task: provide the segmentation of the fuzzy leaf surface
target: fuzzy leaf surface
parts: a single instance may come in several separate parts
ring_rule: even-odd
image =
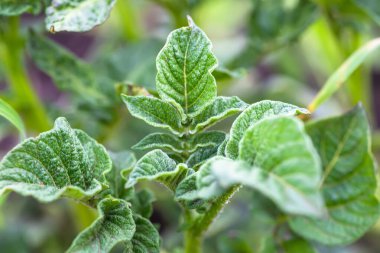
[[[370,150],[369,131],[368,121],[367,121],[364,110],[359,106],[353,110],[342,116],[327,119],[314,122],[307,125],[307,131],[311,138],[322,160],[323,174],[322,180],[320,184],[328,211],[328,219],[324,220],[311,218],[299,217],[292,219],[290,223],[292,229],[303,237],[328,245],[348,244],[359,238],[375,223],[379,215],[379,203],[374,194],[377,186],[374,161]]]
[[[265,118],[272,117],[278,115],[284,115],[289,116],[301,114],[308,114],[307,110],[293,105],[281,102],[275,101],[264,100],[253,104],[246,109],[238,117],[234,122],[231,128],[228,142],[225,150],[227,157],[234,159],[238,158],[239,150],[239,144],[245,132],[248,128],[256,123],[260,120]]]
[[[82,131],[72,129],[65,118],[58,118],[55,122],[53,129],[43,133],[35,138],[30,138],[15,147],[5,156],[0,164],[0,194],[10,191],[14,191],[25,196],[32,196],[43,202],[50,202],[55,200],[61,196],[77,199],[88,199],[103,189],[102,185],[105,181],[104,174],[111,170],[111,161],[104,147],[99,144],[85,133]]]
[[[46,10],[46,29],[50,31],[53,26],[55,32],[65,31],[76,32],[83,32],[88,31],[100,24],[104,22],[108,17],[116,1],[117,0],[52,0],[51,4]]]
[[[170,104],[157,98],[144,96],[130,96],[122,95],[123,100],[127,106],[130,113],[135,117],[144,120],[148,124],[157,127],[167,129],[175,134],[180,135],[182,126],[181,125],[181,116],[176,108]]]
[[[199,114],[194,117],[190,127],[190,133],[195,133],[200,131],[213,125],[226,118],[243,111],[243,110],[249,106],[243,101],[237,97],[225,97],[219,96],[210,104],[203,109]]]
[[[206,131],[208,132],[203,132],[196,135],[189,141],[189,146],[188,150],[189,152],[193,152],[199,149],[200,148],[210,147],[214,147],[218,146],[225,140],[226,136],[227,135],[223,132],[219,131]]]
[[[136,226],[136,231],[131,241],[127,243],[126,248],[124,252],[127,253],[160,253],[160,239],[159,234],[157,230],[154,226],[149,220],[138,215],[134,215],[134,219]]]
[[[92,225],[80,233],[73,242],[67,252],[70,253],[78,252],[82,253],[105,252],[110,252],[115,245],[120,242],[130,241],[135,233],[136,228],[129,205],[126,201],[119,199],[107,198],[98,203],[99,216]]]
[[[198,172],[195,172],[184,179],[182,180],[176,189],[175,194],[175,199],[178,201],[182,202],[186,207],[190,209],[194,209],[199,207],[203,205],[204,201],[198,196],[197,179]]]
[[[189,115],[195,115],[203,108],[212,102],[216,96],[216,82],[211,73],[217,66],[217,60],[211,51],[212,45],[205,33],[190,20],[189,26],[178,29],[172,32],[169,36],[165,45],[157,57],[156,65],[157,69],[156,84],[157,90],[161,98],[166,101],[179,105],[183,110],[184,114]]]
[[[153,150],[145,155],[137,162],[132,171],[127,182],[126,187],[131,187],[141,180],[155,180],[164,184],[170,189],[174,190],[178,181],[183,177],[183,174],[187,172],[187,168],[186,168],[181,165],[177,166],[176,162],[161,150]]]
[[[145,150],[160,149],[167,152],[182,152],[184,147],[182,143],[177,137],[170,134],[164,133],[153,133],[145,137],[131,148],[138,150]]]
[[[256,187],[262,193],[270,198],[283,210],[289,213],[296,214],[302,214],[321,217],[324,213],[324,205],[322,197],[318,187],[321,177],[321,165],[320,160],[311,140],[305,131],[303,123],[299,119],[290,117],[278,116],[271,118],[265,119],[250,127],[245,134],[240,144],[239,159],[261,169],[257,174],[257,180],[254,180],[255,176],[254,170],[251,171],[253,179],[245,183],[252,187]],[[246,180],[243,172],[241,179]],[[256,181],[256,184],[251,182]]]

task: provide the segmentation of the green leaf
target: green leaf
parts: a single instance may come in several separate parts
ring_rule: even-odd
[[[145,150],[160,149],[167,152],[173,152],[178,153],[182,152],[184,148],[182,143],[177,137],[170,134],[162,133],[154,133],[145,137],[139,142],[132,147],[133,149],[138,150]]]
[[[196,168],[200,166],[209,159],[217,155],[219,144],[218,146],[204,147],[200,148],[197,150],[192,154],[190,156],[186,162],[187,166],[190,168]]]
[[[248,129],[240,143],[239,159],[245,161],[254,166],[261,168],[257,173],[255,170],[250,171],[252,177],[250,181],[242,173],[241,178],[248,185],[256,189],[273,200],[281,209],[289,213],[316,216],[322,216],[324,213],[324,203],[318,188],[321,177],[321,164],[317,153],[310,139],[305,132],[302,121],[296,118],[279,116],[272,118],[264,119]],[[259,181],[254,183],[255,179]]]
[[[227,135],[223,132],[219,131],[209,131],[207,132],[203,132],[198,134],[194,136],[189,140],[188,145],[189,145],[188,152],[193,152],[201,148],[209,147],[210,148],[219,146],[225,139]]]
[[[300,253],[298,252],[307,253],[317,253],[317,252],[310,243],[302,239],[298,238],[297,239],[293,239],[283,242],[282,247],[284,248],[284,252],[287,253]]]
[[[194,117],[191,123],[190,129],[190,133],[192,134],[200,131],[215,124],[220,121],[235,114],[243,111],[248,105],[237,97],[224,97],[220,96],[215,99],[212,104],[210,104],[203,109],[199,114]]]
[[[377,220],[379,216],[379,203],[374,194],[377,187],[374,160],[370,151],[369,128],[364,110],[360,106],[342,116],[323,120],[308,124],[307,131],[311,138],[322,160],[322,165],[324,173],[320,185],[328,211],[328,219],[324,220],[301,217],[294,218],[290,222],[291,228],[303,237],[325,244],[334,245],[351,243],[363,235]]]
[[[97,109],[101,106],[107,106],[110,102],[110,98],[115,98],[113,86],[111,86],[112,92],[109,92],[110,87],[107,87],[103,81],[100,85],[100,79],[96,74],[96,72],[87,64],[59,45],[33,32],[30,32],[28,42],[28,50],[33,60],[39,68],[50,76],[59,89],[71,92],[79,97],[83,101],[96,105]]]
[[[227,157],[235,159],[238,157],[239,149],[239,143],[243,136],[246,130],[251,126],[258,122],[259,120],[277,115],[289,115],[308,114],[307,110],[293,105],[281,102],[274,101],[264,100],[251,105],[235,120],[232,126],[230,131],[229,140],[226,147],[226,153]]]
[[[277,0],[253,0],[253,7],[250,15],[247,47],[238,56],[231,64],[233,68],[240,67],[248,67],[267,54],[282,47],[286,46],[293,42],[315,21],[319,14],[318,7],[313,1],[305,0],[299,1]]]
[[[106,175],[112,195],[117,198],[122,199],[129,197],[129,191],[124,188],[126,181],[122,175],[126,171],[131,170],[133,165],[136,163],[136,159],[133,153],[128,151],[113,152],[107,151],[112,161],[112,168],[111,172]]]
[[[276,246],[273,236],[269,236],[271,237],[267,237],[263,238],[260,244],[260,246],[259,253],[277,253]]]
[[[378,1],[376,0],[353,0],[354,5],[355,4],[365,12],[369,16],[379,25],[380,25],[380,6]]]
[[[152,202],[154,202],[155,198],[152,192],[147,189],[142,189],[134,194],[133,198],[130,199],[132,206],[133,213],[138,214],[145,218],[149,219],[153,212]]]
[[[134,167],[129,177],[126,187],[131,187],[140,181],[145,180],[155,180],[162,183],[174,191],[176,187],[178,182],[182,179],[187,170],[185,166],[180,164],[177,166],[176,162],[161,150],[153,150],[142,157],[137,163]]]
[[[127,243],[126,248],[124,252],[127,253],[160,253],[160,241],[159,234],[157,230],[149,220],[142,217],[138,215],[134,215],[134,219],[136,226],[136,231],[131,241]]]
[[[79,252],[83,253],[88,252],[88,253],[99,252],[109,252],[117,243],[131,240],[135,232],[136,228],[129,205],[128,203],[121,199],[107,198],[98,203],[99,218],[89,227],[80,233],[73,242],[67,252],[70,253]]]
[[[196,184],[198,172],[197,172],[188,176],[180,182],[180,183],[176,189],[175,193],[175,197],[176,201],[178,201],[184,204],[187,208],[191,209],[195,209],[203,205],[205,201],[201,199],[198,195],[198,189]]]
[[[122,94],[122,98],[131,114],[135,117],[144,120],[148,124],[153,126],[162,128],[167,129],[177,135],[181,135],[182,130],[181,121],[181,116],[175,107],[172,106],[172,105],[157,98],[152,97],[140,96],[127,96]]]
[[[108,17],[116,1],[117,0],[52,0],[51,5],[46,10],[46,30],[53,30],[56,32],[64,31],[77,32],[83,32],[88,31],[104,22]]]
[[[345,84],[347,80],[354,72],[369,56],[373,55],[374,51],[380,47],[380,38],[378,38],[370,41],[352,54],[328,79],[308,107],[311,112],[315,111],[318,107],[328,99]]]
[[[218,148],[217,153],[217,155],[221,156],[225,156],[225,152],[226,146],[228,142],[229,139],[229,135],[226,135],[225,139],[220,145]]]
[[[30,0],[2,0],[0,3],[0,15],[7,16],[16,16],[21,15],[21,14],[26,12],[34,14],[38,14],[42,9],[43,6],[42,1]]]
[[[239,161],[234,161],[220,156],[212,158],[201,167],[197,179],[198,195],[205,199],[211,199],[220,195],[234,185],[243,185],[257,190],[272,200],[284,211],[288,213],[315,216],[322,216],[324,212],[324,204],[318,187],[321,176],[319,159],[311,141],[304,131],[302,122],[294,118],[286,117],[274,117],[262,120],[247,130],[240,144]]]
[[[4,158],[0,164],[0,194],[10,191],[14,191],[25,196],[32,196],[43,202],[48,202],[53,201],[61,196],[77,199],[88,199],[97,193],[102,190],[105,179],[104,174],[108,173],[111,169],[111,161],[104,147],[99,144],[82,131],[71,129],[67,121],[63,118],[58,118],[56,121],[52,130],[45,132],[34,138],[29,138],[11,150]]]
[[[7,103],[4,100],[0,99],[0,116],[2,116],[15,126],[18,130],[20,134],[20,139],[25,139],[26,135],[25,128],[22,120],[16,111]]]
[[[215,79],[211,73],[217,67],[217,60],[211,51],[212,44],[204,32],[194,24],[190,17],[189,19],[189,26],[178,29],[172,32],[169,36],[165,45],[157,57],[156,63],[157,67],[156,87],[161,98],[166,101],[171,102],[180,106],[185,114],[192,116],[198,113],[215,99],[217,90]]]

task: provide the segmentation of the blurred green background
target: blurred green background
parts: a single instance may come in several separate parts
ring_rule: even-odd
[[[25,122],[28,136],[32,136],[51,127],[53,120],[60,115],[66,117],[73,127],[83,129],[112,151],[126,150],[154,129],[131,117],[119,97],[120,92],[140,92],[142,87],[153,93],[155,86],[155,58],[170,31],[187,24],[186,15],[191,15],[197,25],[203,29],[212,41],[220,65],[214,74],[217,79],[219,95],[238,95],[249,104],[264,99],[278,100],[306,107],[330,75],[356,50],[372,39],[380,36],[380,1],[375,0],[156,0],[118,0],[109,18],[105,23],[86,33],[50,33],[45,31],[43,16],[26,14],[20,17],[0,17],[0,97],[13,106]],[[12,194],[6,202],[1,205],[0,220],[0,252],[63,252],[77,233],[88,225],[97,216],[80,205],[69,201],[60,201],[46,205],[42,205],[31,199]],[[256,253],[261,239],[269,234],[275,224],[272,213],[275,209],[269,201],[262,199],[260,195],[242,189],[208,232],[204,252],[239,253]],[[331,99],[317,110],[313,117],[320,118],[338,114],[347,110],[360,101],[366,109],[373,129],[373,150],[380,160],[380,68],[379,53],[374,53],[350,78],[344,87]],[[150,184],[155,194],[154,210],[152,221],[159,224],[165,252],[177,252],[176,248],[183,242],[179,232],[179,208],[174,202],[169,192],[160,185]],[[323,253],[380,253],[380,222],[368,234],[351,246],[339,248],[316,247]],[[7,121],[0,118],[0,158],[19,141],[17,132]],[[216,126],[216,128],[228,130],[232,119]]]

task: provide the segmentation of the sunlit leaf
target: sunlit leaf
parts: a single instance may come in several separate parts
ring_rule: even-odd
[[[142,96],[130,96],[122,95],[123,100],[127,106],[130,113],[135,117],[143,120],[147,123],[155,127],[158,127],[170,130],[172,132],[177,135],[181,135],[182,126],[181,123],[181,116],[176,108],[170,104],[159,99],[158,98]]]
[[[264,100],[253,104],[246,109],[244,111],[234,122],[231,128],[228,142],[225,150],[227,157],[232,158],[237,158],[239,153],[239,143],[247,129],[251,126],[258,122],[259,120],[277,115],[289,115],[308,114],[307,110],[293,105],[281,102],[275,101]]]
[[[175,30],[168,37],[166,44],[159,54],[156,61],[158,71],[156,81],[157,90],[161,98],[166,101],[177,104],[182,108],[184,113],[191,115],[197,114],[200,110],[212,102],[216,96],[216,84],[215,79],[211,74],[212,70],[216,68],[217,64],[217,60],[211,51],[212,44],[204,32],[194,24],[189,17],[189,26]]]
[[[190,133],[195,133],[213,125],[226,118],[243,111],[248,105],[237,97],[217,97],[213,102],[213,103],[204,108],[200,113],[193,118],[190,129]]]
[[[187,168],[180,164],[178,166],[175,161],[162,151],[160,150],[153,150],[145,155],[137,162],[132,171],[127,182],[126,187],[131,187],[138,182],[142,180],[154,180],[162,183],[170,189],[174,190],[177,184],[183,177],[187,173]]]

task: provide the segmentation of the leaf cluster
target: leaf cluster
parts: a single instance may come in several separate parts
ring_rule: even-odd
[[[135,190],[136,183],[143,181],[156,181],[166,186],[183,209],[185,237],[185,252],[198,252],[200,245],[190,243],[200,242],[203,234],[231,197],[241,187],[246,187],[259,193],[273,203],[286,222],[287,238],[278,238],[273,230],[275,240],[266,240],[262,246],[262,252],[305,252],[314,250],[309,241],[329,245],[342,245],[351,243],[361,237],[377,220],[379,213],[379,203],[375,196],[377,185],[374,160],[370,150],[369,128],[365,113],[360,105],[344,115],[308,123],[302,121],[309,113],[306,109],[282,102],[265,100],[249,105],[237,97],[227,97],[217,96],[217,86],[212,72],[217,66],[217,60],[212,51],[212,45],[204,32],[189,19],[189,26],[175,30],[169,36],[156,61],[157,72],[156,81],[157,95],[122,95],[122,99],[133,116],[166,131],[149,134],[132,148],[149,152],[136,161],[133,154],[127,151],[116,153],[109,152],[83,131],[71,128],[66,119],[58,117],[53,129],[21,143],[6,155],[0,164],[0,194],[13,191],[25,196],[31,196],[42,202],[51,202],[61,198],[73,199],[98,210],[99,217],[92,225],[80,233],[69,248],[67,252],[109,252],[117,243],[122,243],[126,252],[159,252],[160,244],[158,232],[149,219],[152,213],[151,202],[155,199],[148,190]],[[208,130],[215,124],[239,112],[229,132]],[[71,78],[57,73],[55,78]]]

